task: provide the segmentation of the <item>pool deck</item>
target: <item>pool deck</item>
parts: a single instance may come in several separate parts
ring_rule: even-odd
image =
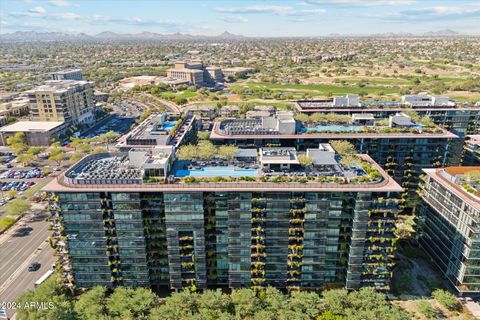
[[[382,175],[383,180],[379,182],[356,184],[322,183],[317,182],[299,183],[248,182],[211,182],[189,183],[180,182],[171,184],[159,183],[147,184],[149,183],[129,184],[83,184],[75,183],[73,179],[66,178],[63,173],[59,176],[48,183],[42,190],[48,192],[156,192],[201,192],[210,191],[259,192],[263,191],[292,192],[296,191],[303,192],[404,192],[403,188],[392,178],[376,163],[367,155],[362,154],[361,157],[372,165]]]
[[[303,139],[301,140],[310,139],[360,139],[364,138],[366,139],[371,138],[375,139],[382,138],[415,138],[413,139],[422,138],[458,138],[460,137],[447,130],[437,127],[440,131],[437,133],[429,133],[425,132],[421,133],[399,132],[391,133],[376,132],[372,133],[353,131],[350,133],[338,132],[340,133],[314,133],[310,134],[306,133],[286,134],[258,134],[236,135],[229,135],[220,131],[220,122],[215,122],[209,138],[211,140],[218,140],[239,139],[243,140],[248,139]]]
[[[182,163],[176,163],[173,168],[172,173],[175,177],[232,177],[243,177],[247,176],[252,177],[258,177],[258,169],[249,169],[237,168],[233,166],[206,166],[199,169],[185,169],[181,168]]]

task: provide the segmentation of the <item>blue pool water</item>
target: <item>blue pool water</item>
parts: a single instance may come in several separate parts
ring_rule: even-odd
[[[303,132],[314,131],[312,130],[319,131],[359,131],[365,128],[362,126],[352,126],[332,125],[317,125],[319,126],[311,127],[305,127],[303,128]]]
[[[185,177],[189,176],[196,177],[240,177],[249,176],[254,177],[258,175],[257,169],[236,169],[233,167],[203,167],[205,168],[192,170],[184,169],[174,169],[173,174],[177,177]]]
[[[162,128],[164,131],[168,131],[172,128],[174,127],[177,122],[178,121],[165,121],[162,126]]]

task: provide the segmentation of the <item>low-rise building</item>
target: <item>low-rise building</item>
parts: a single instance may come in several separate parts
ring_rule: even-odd
[[[6,146],[8,137],[15,135],[19,131],[25,133],[26,143],[31,146],[47,146],[61,134],[65,131],[66,127],[65,122],[43,121],[20,121],[4,126],[0,128],[0,145]]]
[[[19,97],[6,102],[0,103],[0,116],[8,117],[11,116],[20,116],[27,115],[29,112],[29,99],[26,97]]]
[[[140,76],[125,78],[119,81],[119,88],[123,90],[128,90],[137,87],[153,85],[158,85],[161,83],[174,87],[185,84],[189,84],[189,80],[185,79],[178,79],[170,77],[166,77],[152,76],[144,75]]]
[[[226,79],[234,79],[240,77],[244,77],[248,74],[253,72],[254,68],[244,67],[231,67],[229,68],[222,68],[223,77]]]
[[[188,115],[168,114],[164,113],[162,114],[154,114],[150,116],[128,133],[125,139],[116,146],[123,150],[128,150],[132,148],[151,148],[157,146],[164,146],[171,145],[177,147],[181,144],[195,141],[198,129],[197,116],[189,114]]]

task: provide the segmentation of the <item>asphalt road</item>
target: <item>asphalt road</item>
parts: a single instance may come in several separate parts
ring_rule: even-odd
[[[34,283],[44,274],[50,269],[55,260],[53,256],[53,251],[46,240],[51,233],[48,229],[49,222],[44,219],[49,215],[43,211],[43,213],[29,214],[17,223],[17,225],[4,234],[0,236],[0,304],[14,302],[21,294],[34,287]],[[28,265],[33,262],[40,262],[41,268],[34,272],[28,272]],[[33,230],[28,233],[22,233],[22,229],[30,226]],[[11,309],[7,309],[7,315],[12,317],[15,311]]]

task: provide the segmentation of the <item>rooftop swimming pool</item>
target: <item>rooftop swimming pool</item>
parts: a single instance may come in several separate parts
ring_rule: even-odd
[[[302,128],[302,132],[315,131],[360,131],[364,129],[364,126],[352,126],[332,125],[318,125],[314,127],[304,127]]]
[[[247,176],[251,177],[255,177],[259,174],[257,169],[250,169],[236,168],[232,166],[208,166],[198,169],[185,169],[183,165],[178,163],[174,165],[172,172],[175,177],[189,177],[187,176],[196,177],[243,177]]]
[[[172,121],[165,121],[162,125],[161,129],[164,131],[168,131],[174,127],[177,122],[178,121],[174,120]]]

